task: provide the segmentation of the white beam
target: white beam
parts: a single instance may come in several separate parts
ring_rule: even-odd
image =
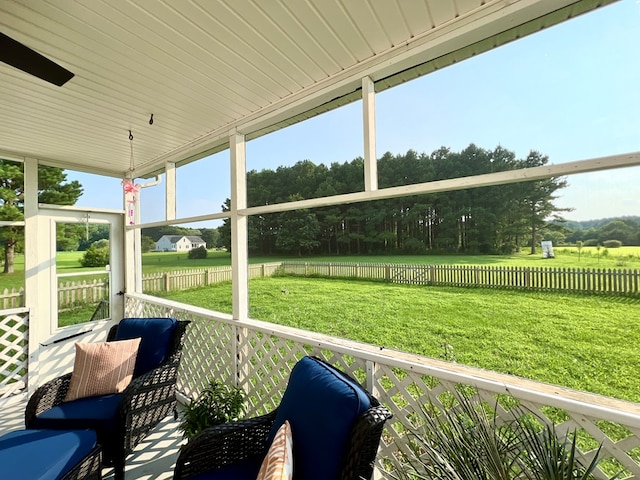
[[[363,120],[364,156],[364,177],[365,191],[374,191],[378,189],[377,161],[376,154],[376,134],[375,111],[375,92],[374,83],[369,76],[362,79]]]
[[[246,216],[273,213],[298,209],[313,208],[374,200],[465,189],[543,179],[553,177],[640,166],[640,152],[624,154],[552,165],[473,176],[386,188],[372,192],[359,192],[305,200],[239,209],[238,213]],[[180,218],[176,221],[153,222],[141,225],[141,227],[152,227],[180,223],[190,223],[201,221],[230,218],[230,212],[220,212],[201,216]]]
[[[640,152],[632,153],[566,163],[492,173],[487,174],[392,187],[370,192],[359,192],[285,203],[281,203],[248,208],[239,212],[245,215],[259,215],[287,211],[377,200],[423,194],[451,191],[536,180],[567,175],[636,166],[640,166]]]
[[[248,220],[246,215],[240,212],[246,208],[247,204],[246,173],[246,148],[244,136],[232,131],[229,138],[230,148],[231,176],[231,207],[230,211],[231,231],[232,283],[232,315],[235,320],[246,320],[248,316]]]

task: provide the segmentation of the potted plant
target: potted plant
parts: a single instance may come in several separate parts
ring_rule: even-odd
[[[206,388],[200,392],[199,397],[185,406],[181,416],[181,422],[178,428],[183,432],[183,437],[189,439],[193,437],[206,428],[239,419],[245,414],[245,404],[246,396],[244,391],[237,387],[230,387],[218,381],[211,380]]]

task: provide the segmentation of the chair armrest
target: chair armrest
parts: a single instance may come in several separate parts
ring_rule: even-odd
[[[177,374],[179,362],[170,359],[164,364],[138,377],[134,378],[122,394],[122,399],[119,405],[115,425],[116,430],[120,430],[118,435],[124,439],[125,448],[127,452],[132,451],[135,446],[161,420],[172,412],[176,405],[175,391]]]
[[[214,470],[252,458],[261,461],[267,451],[269,446],[267,442],[270,430],[275,420],[276,410],[270,413],[262,416],[223,424],[205,429],[182,446],[176,464],[174,472],[174,480],[183,479],[202,473]]]
[[[26,428],[31,428],[37,415],[63,402],[69,389],[71,377],[71,372],[62,376],[53,379],[45,383],[38,388],[36,390],[29,399],[25,411],[25,422]]]
[[[345,452],[345,454],[338,478],[341,480],[349,480],[354,478],[363,479],[368,479],[372,478],[374,464],[383,430],[385,422],[393,417],[390,411],[385,407],[379,404],[377,400],[373,399],[375,403],[357,419],[352,431],[349,443],[349,447]]]
[[[174,407],[175,401],[175,392],[178,370],[180,364],[186,328],[190,321],[179,321],[174,334],[174,344],[171,350],[172,352],[161,365],[133,379],[123,393],[122,407],[124,415],[136,410],[142,411],[160,404],[164,404],[168,398]],[[114,338],[115,330],[109,332],[109,338]]]

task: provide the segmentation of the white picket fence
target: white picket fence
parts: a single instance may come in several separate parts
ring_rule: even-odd
[[[640,294],[640,269],[572,268],[468,265],[411,265],[335,262],[287,262],[282,263],[283,273],[308,276],[316,275],[321,276],[378,280],[392,283],[493,288],[512,288],[537,290],[636,295]]]
[[[248,265],[249,278],[272,276],[280,267],[284,273],[299,275],[317,275],[321,276],[378,280],[395,283],[493,288],[510,288],[632,295],[640,295],[640,269],[558,268],[451,265],[409,265],[341,262],[294,262],[289,261]],[[143,292],[148,293],[184,290],[232,280],[231,266],[216,267],[152,273],[143,275]],[[97,303],[108,298],[108,278],[97,278],[90,280],[60,282],[58,288],[58,304],[60,308]],[[5,289],[0,294],[0,309],[20,308],[24,306],[24,288]]]
[[[160,272],[143,275],[143,290],[146,293],[157,292],[166,292],[178,290],[184,290],[197,287],[209,285],[232,280],[232,271],[231,266],[223,266],[204,269],[198,269],[175,271]],[[271,262],[273,263],[255,264],[249,264],[248,271],[249,278],[267,277],[273,275],[277,269],[281,266],[281,262]]]

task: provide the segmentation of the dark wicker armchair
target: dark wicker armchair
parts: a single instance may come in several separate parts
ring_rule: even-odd
[[[191,479],[255,479],[276,430],[287,419],[291,424],[293,443],[293,478],[300,480],[359,480],[371,478],[375,459],[385,421],[392,417],[391,413],[350,377],[314,357],[304,357],[293,369],[289,383],[279,407],[269,414],[209,428],[193,438],[181,449],[174,472],[174,480]],[[334,401],[335,396],[343,396],[344,389],[335,394],[325,392],[334,387],[323,380],[322,376],[332,377],[331,382],[345,383],[351,391],[361,390],[354,398],[352,392],[347,404],[341,399]],[[333,424],[341,424],[342,438],[333,431],[324,431]],[[353,401],[357,404],[358,412],[351,410]],[[345,407],[349,412],[350,420],[345,415]]]
[[[166,354],[161,364],[144,373],[136,374],[123,393],[64,402],[70,383],[71,373],[52,380],[39,387],[29,399],[25,413],[25,428],[58,429],[90,428],[96,431],[99,443],[103,448],[103,466],[114,466],[115,479],[124,479],[125,458],[144,437],[165,417],[176,410],[175,387],[186,327],[189,322],[177,321],[167,337]],[[118,325],[113,326],[109,332],[107,341],[119,340],[118,333]],[[140,366],[140,354],[146,341],[143,335],[136,367]],[[154,346],[155,338],[151,338],[147,345]],[[147,321],[154,319],[137,319]]]

